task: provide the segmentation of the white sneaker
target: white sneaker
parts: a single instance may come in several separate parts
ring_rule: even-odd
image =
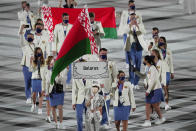
[[[150,118],[153,120],[157,119],[158,117],[157,113],[153,112],[155,113],[151,114]]]
[[[36,104],[32,104],[31,111],[32,112],[34,112],[36,108]]]
[[[65,129],[64,125],[61,123],[59,123],[58,129]]]
[[[157,125],[159,125],[165,122],[166,120],[163,116],[162,118],[157,120],[155,123]]]
[[[141,125],[144,127],[150,127],[151,125],[151,121],[149,120],[145,120],[145,122]]]
[[[54,128],[57,129],[59,128],[59,124],[58,123],[54,123]]]
[[[26,102],[26,104],[31,104],[31,98],[28,98]]]
[[[111,127],[109,125],[105,124],[103,126],[104,129],[110,129]]]
[[[139,89],[141,88],[137,85],[136,84],[134,88],[138,90]]]
[[[51,123],[51,119],[49,115],[48,117],[47,115],[46,120],[48,123]]]
[[[165,102],[162,102],[160,105],[160,109],[165,109]]]
[[[126,68],[129,69],[129,64],[126,64]]]
[[[166,104],[165,107],[166,112],[167,111],[172,109],[171,108],[170,106]]]
[[[40,107],[38,110],[38,114],[41,115],[42,115],[42,109]]]

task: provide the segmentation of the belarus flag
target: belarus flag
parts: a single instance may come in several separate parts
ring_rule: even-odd
[[[67,67],[67,66],[78,58],[86,54],[97,53],[97,49],[92,32],[90,28],[90,20],[88,14],[88,9],[83,9],[77,18],[72,28],[65,39],[63,44],[58,55],[55,63],[54,66],[51,78],[51,84],[53,84],[56,77],[59,73]]]
[[[46,7],[42,7],[42,11],[44,24],[46,27],[51,33],[51,38],[52,36],[52,32],[55,27],[55,25],[61,23],[62,21],[62,14],[64,13],[68,13],[69,15],[69,22],[70,24],[74,24],[75,21],[82,10],[81,8],[73,8],[75,9],[67,8],[62,8]],[[99,21],[101,22],[105,33],[105,37],[103,38],[111,38],[116,39],[117,37],[116,25],[115,16],[115,8],[113,7],[107,7],[103,8],[88,8],[88,11],[91,12],[95,13],[95,21]]]

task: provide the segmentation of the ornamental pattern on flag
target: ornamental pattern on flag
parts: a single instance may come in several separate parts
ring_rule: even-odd
[[[78,16],[78,18],[80,22],[84,28],[88,35],[90,41],[91,49],[91,54],[98,54],[98,49],[95,42],[95,38],[94,38],[92,30],[90,24],[90,19],[88,13],[88,9],[84,9],[86,10],[82,10],[81,15]]]

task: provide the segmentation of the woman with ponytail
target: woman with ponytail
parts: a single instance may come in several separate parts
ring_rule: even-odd
[[[50,83],[52,72],[53,67],[54,63],[54,57],[52,56],[48,56],[47,60],[46,61],[46,66],[44,71],[45,83],[45,88],[44,90],[46,98],[46,108],[47,114],[46,121],[49,123],[51,123],[50,115],[51,109],[49,95],[52,89],[52,87]]]
[[[146,120],[142,126],[146,127],[151,126],[150,115],[152,111],[151,110],[151,104],[160,118],[154,123],[157,124],[161,124],[165,122],[167,120],[163,117],[162,116],[159,105],[160,105],[160,102],[164,101],[164,99],[162,91],[161,83],[160,83],[158,71],[157,71],[155,62],[154,61],[154,56],[150,56],[148,55],[144,57],[143,65],[144,64],[146,66],[145,71],[146,76],[145,80],[146,96]]]
[[[164,88],[165,94],[165,109],[166,111],[171,109],[171,107],[169,105],[169,88],[170,80],[173,79],[174,79],[174,70],[173,63],[172,52],[167,46],[167,42],[165,37],[160,37],[158,46],[160,54],[160,56],[162,60],[162,64],[163,68],[162,68],[163,70],[162,79],[161,83],[163,88]]]

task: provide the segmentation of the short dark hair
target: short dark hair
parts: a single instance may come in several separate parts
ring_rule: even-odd
[[[30,7],[30,4],[28,3],[25,5],[28,7]]]
[[[39,25],[42,26],[44,25],[40,23],[36,23],[35,26],[35,27]]]
[[[62,17],[67,16],[69,16],[68,13],[64,13],[63,12]]]
[[[33,36],[35,35],[30,32],[26,34],[29,35],[33,35]]]
[[[120,70],[118,71],[118,75],[120,75],[122,73],[124,73],[124,71]]]
[[[153,31],[157,30],[159,33],[159,31],[158,27],[153,27],[152,29]]]
[[[90,18],[95,17],[95,14],[93,12],[89,12],[89,16]]]
[[[137,15],[135,13],[131,13],[130,15]]]
[[[100,52],[103,51],[107,51],[107,49],[106,48],[102,48],[98,51]]]
[[[118,78],[122,72],[123,73],[125,74],[124,71],[120,70],[119,69],[117,76]]]
[[[98,86],[91,86],[97,88],[98,88],[99,91],[100,87]]]
[[[39,19],[38,17],[37,22],[39,21],[43,21],[40,17]]]
[[[136,2],[133,0],[129,0],[128,3],[128,4]]]
[[[155,66],[156,68],[156,65],[154,61],[154,56],[152,56],[146,55],[144,58],[148,63]]]
[[[163,36],[162,36],[158,39],[163,39],[164,42],[167,43],[167,41],[165,37]]]
[[[27,1],[22,1],[21,4],[27,3]]]

